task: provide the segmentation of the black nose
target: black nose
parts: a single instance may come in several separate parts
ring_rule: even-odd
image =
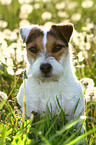
[[[44,63],[40,65],[40,69],[42,72],[42,73],[46,74],[50,73],[52,69],[52,65],[48,63]]]

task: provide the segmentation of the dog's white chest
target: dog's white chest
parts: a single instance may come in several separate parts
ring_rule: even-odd
[[[34,78],[30,78],[26,80],[26,104],[27,116],[30,116],[32,111],[38,112],[41,113],[45,111],[46,111],[46,107],[47,103],[50,109],[50,105],[52,105],[52,111],[57,114],[60,109],[58,106],[58,104],[56,98],[58,98],[60,104],[63,109],[65,110],[66,114],[72,114],[72,110],[73,111],[75,106],[78,99],[77,95],[76,97],[77,92],[79,96],[80,93],[77,87],[77,91],[75,90],[73,90],[73,86],[69,86],[66,84],[58,82],[39,82],[33,79]],[[24,87],[24,82],[21,86],[20,91],[18,95],[18,101],[21,106],[23,106]],[[70,92],[69,90],[70,88]]]

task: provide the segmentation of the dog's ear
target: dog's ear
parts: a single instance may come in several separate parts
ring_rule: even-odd
[[[35,25],[26,25],[19,28],[21,29],[19,30],[21,38],[22,38],[24,44],[25,43],[27,42],[27,39],[34,28],[36,31],[36,28],[39,26]]]
[[[59,31],[67,42],[69,42],[71,36],[73,31],[73,25],[71,24],[68,24],[64,25],[52,25],[52,28]]]

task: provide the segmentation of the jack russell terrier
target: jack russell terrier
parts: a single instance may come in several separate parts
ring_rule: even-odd
[[[33,111],[39,113],[43,113],[46,109],[46,104],[48,103],[50,109],[50,102],[52,106],[52,111],[57,114],[59,109],[56,102],[56,97],[57,97],[62,108],[62,109],[66,112],[64,113],[69,115],[69,120],[73,118],[73,116],[74,110],[79,99],[79,102],[75,113],[74,118],[78,117],[78,115],[83,111],[82,115],[84,112],[84,100],[82,92],[81,86],[75,75],[73,71],[72,61],[69,41],[73,31],[73,25],[71,24],[61,25],[57,25],[53,24],[49,29],[46,29],[40,26],[36,25],[27,25],[20,28],[20,34],[24,44],[25,43],[26,43],[26,47],[28,63],[27,73],[28,79],[26,79],[26,112],[28,117],[31,117],[31,112]],[[19,92],[17,96],[18,102],[19,103],[21,107],[23,107],[24,89],[25,89],[24,85],[24,81],[19,90]]]

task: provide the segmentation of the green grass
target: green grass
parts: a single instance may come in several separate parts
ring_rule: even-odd
[[[56,144],[61,145],[72,145],[84,138],[87,140],[82,144],[95,145],[96,143],[96,93],[95,89],[96,89],[96,32],[96,4],[95,0],[90,0],[94,3],[90,8],[86,8],[82,7],[83,0],[77,0],[79,1],[71,0],[54,0],[43,2],[41,0],[37,2],[35,0],[30,3],[33,9],[26,19],[29,23],[34,24],[38,24],[43,25],[49,22],[60,23],[67,20],[75,25],[73,26],[78,33],[74,34],[71,40],[73,55],[73,61],[75,68],[75,73],[79,80],[83,78],[91,78],[89,81],[85,79],[85,82],[83,83],[85,100],[85,118],[83,118],[84,124],[84,132],[82,135],[79,129],[77,130],[74,129],[74,125],[83,119],[79,118],[68,123],[65,113],[60,106],[59,102],[58,104],[60,111],[58,115],[54,114],[52,118],[52,113],[49,109],[47,105],[46,106],[47,110],[42,118],[39,114],[33,113],[30,120],[24,117],[25,107],[23,109],[23,114],[21,118],[20,113],[20,106],[18,105],[16,96],[19,88],[26,73],[25,69],[26,67],[26,62],[24,56],[24,47],[19,36],[19,30],[20,24],[22,20],[20,17],[20,13],[22,5],[16,0],[12,0],[12,3],[9,5],[4,5],[0,2],[0,91],[7,94],[7,99],[2,100],[2,96],[5,96],[0,94],[0,144],[2,145],[6,144],[7,145],[13,144],[12,145],[18,144],[16,145],[26,145],[30,144],[38,145],[43,144],[52,145]],[[50,20],[42,18],[42,13],[46,12],[46,11],[50,12],[51,16]],[[63,9],[59,8],[58,10],[56,5],[61,2],[65,2],[65,6]],[[61,17],[58,14],[58,12],[66,12],[67,16]],[[74,15],[78,13],[82,16],[78,21]],[[1,24],[1,20],[6,21],[8,26],[2,26],[5,23]],[[76,2],[77,6],[71,9],[72,5],[72,2]],[[15,33],[16,37],[10,36]],[[39,7],[35,9],[37,3]],[[20,120],[23,122],[20,124]],[[79,54],[82,53],[82,56]],[[92,81],[94,82],[92,85]],[[84,58],[81,60],[79,59]],[[88,6],[88,4],[85,5]]]

